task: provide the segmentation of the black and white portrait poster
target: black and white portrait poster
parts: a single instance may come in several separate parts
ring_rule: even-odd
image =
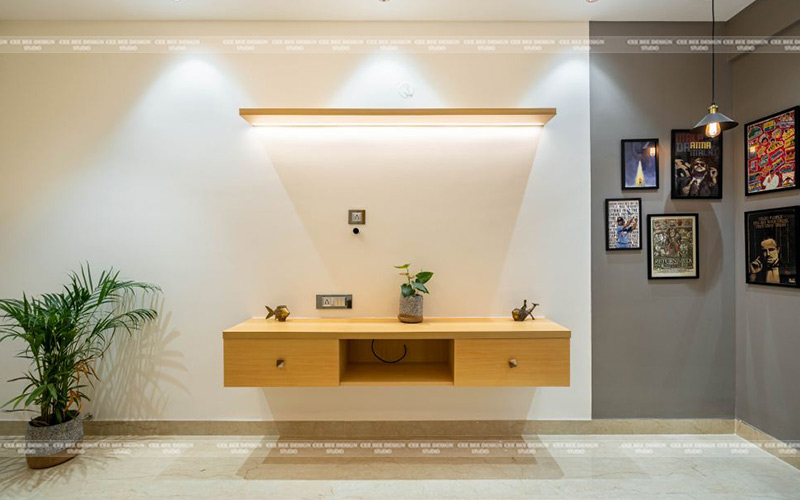
[[[789,207],[749,212],[745,213],[746,248],[747,256],[747,283],[776,286],[797,287],[798,242],[797,221],[800,214],[800,206]]]

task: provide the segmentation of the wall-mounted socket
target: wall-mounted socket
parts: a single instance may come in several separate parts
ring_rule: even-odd
[[[366,210],[360,209],[356,210],[350,209],[352,210],[348,210],[348,224],[355,225],[360,225],[366,223]]]
[[[316,297],[316,309],[352,309],[352,295],[348,294],[318,294]]]

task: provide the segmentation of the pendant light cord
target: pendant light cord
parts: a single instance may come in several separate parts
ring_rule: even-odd
[[[712,0],[712,63],[712,104],[715,104],[715,0]]]

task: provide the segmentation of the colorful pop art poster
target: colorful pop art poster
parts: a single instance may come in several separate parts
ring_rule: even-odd
[[[754,195],[797,188],[796,135],[800,107],[795,107],[745,125],[745,155],[747,159],[746,170],[746,195]]]

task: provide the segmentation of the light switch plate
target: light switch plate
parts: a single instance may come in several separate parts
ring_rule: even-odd
[[[356,210],[352,209],[348,211],[348,224],[355,225],[360,225],[366,223],[366,210],[360,209]]]
[[[352,295],[348,294],[318,294],[316,297],[316,309],[352,309]]]

